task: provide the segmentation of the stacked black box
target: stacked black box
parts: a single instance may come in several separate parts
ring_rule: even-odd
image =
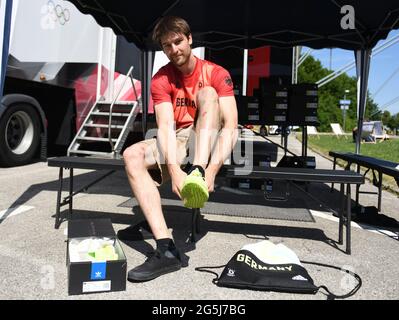
[[[301,168],[305,168],[314,169],[316,168],[316,161],[315,157],[311,156],[290,156],[286,155],[281,158],[281,159],[277,165],[277,167]]]
[[[231,163],[238,166],[253,167],[261,166],[270,167],[270,163],[277,160],[278,149],[277,146],[266,141],[261,141],[243,140],[243,139],[238,141],[232,153]],[[230,185],[232,188],[253,189],[261,189],[265,181],[258,179],[251,179],[246,176],[238,176],[235,178],[230,179]]]
[[[319,124],[317,115],[318,101],[318,88],[316,84],[306,83],[291,85],[290,95],[289,102],[290,107],[288,113],[288,117],[290,125],[309,125],[318,126]]]
[[[289,86],[287,85],[276,84],[272,82],[265,78],[260,78],[260,102],[261,107],[263,124],[274,125],[283,125],[287,124],[288,119],[289,99]]]
[[[277,161],[278,147],[273,144],[266,141],[255,141],[249,140],[239,139],[236,144],[233,150],[232,155],[232,159],[231,164],[237,165],[252,164],[252,166],[270,166],[270,161]]]
[[[248,124],[257,125],[261,124],[261,113],[259,99],[257,96],[235,96],[237,104],[238,112],[238,119],[239,123],[243,125]]]
[[[249,124],[257,125],[261,123],[261,110],[258,95],[253,95],[255,96],[249,96],[247,102],[248,121],[248,125]]]
[[[247,105],[247,96],[235,95],[236,105],[237,103],[238,118],[238,122],[241,124],[246,124],[246,122],[248,119],[248,115],[246,107]]]

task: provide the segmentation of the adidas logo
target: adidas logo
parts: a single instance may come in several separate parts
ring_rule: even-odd
[[[292,280],[307,281],[309,280],[300,275],[296,275],[298,276],[294,276],[292,279]]]

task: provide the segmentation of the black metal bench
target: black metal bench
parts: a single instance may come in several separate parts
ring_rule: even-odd
[[[57,196],[55,227],[57,230],[61,223],[60,210],[62,206],[69,205],[69,216],[71,216],[73,208],[73,196],[81,192],[86,190],[91,186],[108,176],[117,170],[124,170],[125,166],[123,160],[119,159],[104,159],[88,157],[72,157],[64,156],[66,157],[48,158],[48,166],[55,167],[59,167],[59,186]],[[73,186],[74,168],[80,169],[103,170],[109,170],[108,172],[78,190],[74,191]],[[63,169],[69,169],[69,195],[62,200],[61,200],[63,184]]]
[[[342,185],[340,190],[342,202],[342,207],[339,213],[339,244],[343,244],[343,226],[345,223],[346,229],[346,253],[351,254],[351,234],[350,230],[351,218],[351,184],[359,185],[364,183],[364,177],[360,174],[353,171],[299,168],[273,167],[254,167],[249,170],[244,167],[230,166],[224,166],[221,170],[219,174],[227,178],[246,177],[250,177],[251,179],[274,180],[294,181],[301,182],[326,183],[338,183]],[[197,215],[196,217],[193,217],[193,225],[198,229],[198,212],[193,213]],[[346,197],[346,206],[344,205],[345,195]],[[193,226],[193,232],[195,230]]]
[[[343,226],[345,223],[346,229],[346,253],[351,254],[350,237],[351,209],[351,192],[350,187],[352,183],[358,185],[364,183],[364,177],[360,174],[355,172],[343,170],[340,171],[332,170],[294,168],[283,168],[255,167],[251,170],[234,166],[223,166],[218,175],[219,176],[230,178],[239,176],[267,180],[265,179],[292,181],[316,182],[321,183],[341,183],[342,208],[339,213],[339,244],[343,244]],[[59,187],[57,197],[56,217],[55,228],[59,228],[61,221],[60,212],[60,208],[65,205],[69,204],[69,215],[72,215],[73,197],[112,173],[116,170],[124,170],[125,166],[123,160],[117,159],[104,159],[84,157],[60,157],[48,159],[48,166],[59,167]],[[99,170],[110,170],[109,172],[92,182],[76,191],[73,190],[73,168]],[[196,242],[196,235],[199,231],[199,225],[200,209],[192,209],[191,241]],[[70,169],[69,180],[69,195],[62,200],[61,198],[63,183],[63,169]],[[344,204],[345,194],[344,187],[346,184],[346,211]]]
[[[333,165],[333,169],[337,168],[336,167],[336,163],[337,159],[341,159],[347,162],[345,169],[349,171],[352,164],[357,164],[357,172],[360,173],[360,167],[366,167],[367,169],[364,174],[364,177],[370,169],[373,173],[373,185],[378,188],[378,211],[381,211],[382,187],[382,178],[383,174],[385,174],[393,177],[398,185],[399,187],[399,167],[399,163],[371,157],[352,153],[348,152],[342,152],[330,151],[328,154],[334,158]],[[359,202],[359,193],[371,193],[369,192],[360,192],[360,185],[357,185],[356,190],[356,207]],[[374,171],[378,171],[378,180],[375,175]]]

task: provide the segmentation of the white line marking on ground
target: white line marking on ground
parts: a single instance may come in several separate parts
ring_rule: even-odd
[[[390,237],[394,237],[395,238],[399,236],[395,233],[391,231],[383,229],[379,229],[375,227],[369,225],[361,224],[351,221],[351,226],[379,234],[381,234],[381,233]],[[323,212],[312,210],[310,210],[312,215],[326,219],[332,221],[339,223],[339,219],[336,217],[329,214],[327,214]]]
[[[0,211],[0,221],[7,219],[9,217],[14,216],[32,209],[34,208],[33,206],[29,206],[19,205],[21,206],[13,207]]]

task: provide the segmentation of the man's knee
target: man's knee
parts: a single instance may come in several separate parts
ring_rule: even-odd
[[[139,169],[140,167],[144,167],[145,163],[145,161],[146,145],[142,143],[137,143],[125,149],[123,153],[123,157],[126,167],[128,171],[131,171],[130,168],[135,168]]]
[[[199,90],[197,94],[197,106],[201,107],[208,103],[212,103],[217,104],[218,102],[218,95],[216,91],[213,87],[207,86]]]

